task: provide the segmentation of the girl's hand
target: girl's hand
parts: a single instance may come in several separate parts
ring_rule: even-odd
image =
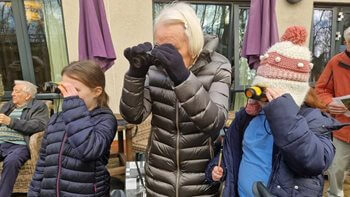
[[[266,88],[266,96],[269,102],[270,102],[275,99],[276,99],[286,93],[286,92],[280,89],[274,88]]]
[[[223,168],[219,166],[215,166],[212,171],[212,179],[215,181],[220,181],[221,177],[222,179],[223,173]]]
[[[72,96],[78,96],[78,93],[76,89],[72,84],[68,83],[63,83],[62,81],[58,87],[60,90],[64,98]]]

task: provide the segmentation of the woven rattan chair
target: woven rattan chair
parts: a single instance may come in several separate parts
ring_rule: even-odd
[[[31,136],[29,141],[29,145],[31,152],[30,151],[31,158],[27,161],[25,163],[21,168],[17,177],[16,182],[14,186],[13,193],[27,193],[29,185],[32,179],[32,177],[34,173],[37,160],[38,160],[42,137],[44,132],[38,132],[40,133],[36,133]],[[2,168],[3,162],[0,162],[0,171],[2,171]]]
[[[145,121],[135,127],[133,134],[132,142],[132,146],[133,152],[145,152],[148,143],[148,139],[150,135],[151,129],[151,116],[149,116]]]

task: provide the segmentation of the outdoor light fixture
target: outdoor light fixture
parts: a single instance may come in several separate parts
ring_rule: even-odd
[[[288,0],[286,1],[292,4],[294,4],[300,2],[302,0]]]

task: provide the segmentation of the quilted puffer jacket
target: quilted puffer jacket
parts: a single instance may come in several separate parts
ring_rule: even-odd
[[[213,154],[212,142],[216,139],[227,118],[229,90],[231,78],[231,67],[229,61],[223,56],[214,51],[218,43],[218,38],[211,37],[206,39],[206,43],[201,54],[196,62],[190,69],[190,75],[187,80],[175,87],[165,70],[160,67],[151,66],[146,78],[135,78],[125,75],[124,84],[120,106],[120,111],[126,121],[137,124],[141,122],[152,112],[151,132],[147,149],[147,156],[145,169],[146,177],[146,188],[148,196],[214,196],[217,192],[217,186],[207,184],[205,177],[205,169]]]
[[[270,126],[274,141],[272,160],[272,168],[267,187],[274,197],[321,197],[323,190],[323,173],[330,165],[334,157],[335,149],[330,139],[331,132],[345,126],[321,111],[303,104],[300,108],[295,103],[290,93],[284,95],[268,103],[263,109],[266,115],[267,120]],[[222,197],[238,197],[238,183],[239,167],[242,159],[243,151],[243,143],[244,133],[250,122],[255,116],[248,115],[244,109],[236,113],[235,118],[225,135],[222,159],[222,166],[224,173],[222,180],[226,180],[223,189]],[[206,173],[208,181],[215,183],[212,179],[212,169],[218,165],[219,153],[209,164]]]
[[[68,97],[64,99],[61,113],[54,115],[50,120],[42,141],[40,152],[40,157],[37,163],[36,169],[28,193],[29,197],[39,196],[44,197],[102,197],[109,196],[109,174],[106,167],[109,156],[109,150],[117,129],[117,122],[111,110],[107,108],[96,108],[91,111],[88,110],[83,100],[77,97]]]

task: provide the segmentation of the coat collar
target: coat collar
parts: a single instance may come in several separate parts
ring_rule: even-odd
[[[31,99],[24,108],[25,109],[26,108],[30,108],[28,109],[32,108],[33,104],[35,99]],[[10,102],[9,100],[11,108],[14,108],[15,107],[15,103],[14,105],[13,100],[11,100]]]
[[[206,35],[205,37],[204,35],[204,46],[195,63],[190,69],[192,71],[196,70],[206,65],[210,62],[211,62],[211,57],[214,53],[219,43],[219,40],[217,36],[210,35]]]

